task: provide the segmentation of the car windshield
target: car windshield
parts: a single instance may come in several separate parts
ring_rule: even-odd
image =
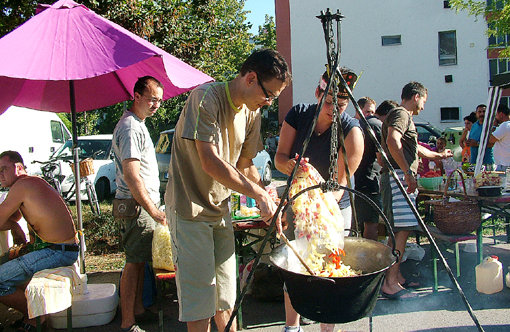
[[[415,126],[418,133],[418,140],[422,142],[427,143],[431,141],[431,140],[432,135],[433,137],[437,138],[441,136],[441,131],[435,127],[431,124],[427,123],[428,124],[416,124]]]
[[[157,143],[156,146],[156,153],[161,154],[170,154],[171,152],[172,139],[173,139],[174,132],[169,132],[171,133],[161,133]]]
[[[107,154],[110,149],[111,144],[111,140],[106,139],[100,140],[80,139],[79,141],[78,139],[79,157],[81,159],[88,158],[92,158],[96,160],[102,160],[107,158]],[[67,159],[72,158],[72,140],[68,140],[65,144],[52,155],[52,158]]]
[[[430,123],[427,124],[429,128],[437,134],[441,135],[442,130],[441,130],[432,124]]]

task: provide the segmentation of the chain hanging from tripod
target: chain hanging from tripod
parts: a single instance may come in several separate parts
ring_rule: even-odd
[[[327,71],[329,80],[332,81],[329,85],[330,89],[324,92],[324,99],[328,94],[332,94],[334,108],[333,113],[333,121],[331,125],[331,141],[329,179],[325,187],[329,190],[338,190],[339,179],[338,178],[338,142],[342,149],[342,153],[344,157],[344,164],[347,175],[347,182],[350,187],[350,178],[345,149],[344,138],[338,106],[338,101],[339,85],[344,86],[338,78],[341,74],[338,66],[341,53],[341,19],[345,17],[338,11],[333,15],[328,8],[325,13],[321,11],[321,15],[317,16],[321,21],[323,27],[327,50]],[[333,21],[336,21],[336,43],[335,40],[335,35],[333,27]]]
[[[333,99],[332,99],[334,107],[333,114],[333,118],[331,126],[331,138],[330,153],[329,180],[326,182],[329,184],[335,183],[339,183],[338,174],[338,163],[337,165],[338,157],[338,143],[339,117],[339,112],[337,103],[338,97],[337,99],[338,88],[337,79],[333,79],[333,84],[332,91]],[[329,78],[331,77],[331,73],[329,73],[329,67],[328,69]],[[328,186],[329,190],[335,190],[329,186]],[[339,130],[342,131],[341,125]],[[327,95],[327,92],[324,93]]]
[[[340,29],[341,19],[345,17],[337,10],[337,14],[332,14],[328,7],[325,14],[322,10],[320,15],[315,17],[320,19],[322,24],[326,43],[327,52],[328,70],[334,67],[335,62],[338,64],[341,52],[341,36]],[[335,34],[333,30],[333,20],[335,20],[337,24],[336,28],[337,32],[336,34],[337,38],[336,44],[334,40]]]

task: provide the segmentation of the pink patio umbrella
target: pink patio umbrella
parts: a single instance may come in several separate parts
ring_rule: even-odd
[[[77,112],[96,109],[131,99],[133,86],[138,78],[147,75],[153,76],[164,84],[164,100],[183,93],[202,83],[213,80],[212,78],[116,24],[105,19],[84,6],[70,0],[62,0],[50,5],[39,5],[38,14],[7,35],[0,39],[0,85],[3,91],[0,101],[0,114],[11,105],[15,105],[52,112],[71,112],[71,97],[69,81],[74,81],[75,91],[75,108]]]
[[[184,93],[205,82],[214,80],[212,78],[116,24],[103,18],[84,6],[71,0],[61,0],[51,5],[39,5],[35,16],[0,40],[0,115],[11,105],[21,106],[44,111],[72,113],[72,117],[78,222],[78,228],[82,230],[82,216],[80,194],[77,143],[76,112],[98,109],[124,101],[132,99],[133,87],[139,77],[151,75],[164,84],[164,100]],[[84,255],[83,249],[80,256],[83,262]],[[84,239],[81,234],[82,244]]]

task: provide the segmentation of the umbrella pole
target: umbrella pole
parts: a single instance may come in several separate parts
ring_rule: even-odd
[[[71,116],[72,124],[73,146],[73,153],[75,181],[75,195],[76,199],[77,219],[77,225],[79,237],[80,247],[79,263],[80,267],[80,273],[85,275],[85,268],[84,251],[85,243],[83,231],[82,209],[81,202],[80,174],[79,165],[79,151],[77,139],[78,135],[77,130],[76,107],[75,102],[75,96],[74,81],[69,81],[70,95]]]

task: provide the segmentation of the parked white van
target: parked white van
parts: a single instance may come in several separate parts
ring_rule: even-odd
[[[33,160],[47,161],[54,152],[64,143],[71,138],[70,132],[56,113],[36,110],[14,106],[10,106],[4,113],[0,114],[0,121],[2,130],[0,130],[0,153],[7,150],[13,150],[19,152],[23,158],[29,174],[40,174],[40,164],[32,164]]]

